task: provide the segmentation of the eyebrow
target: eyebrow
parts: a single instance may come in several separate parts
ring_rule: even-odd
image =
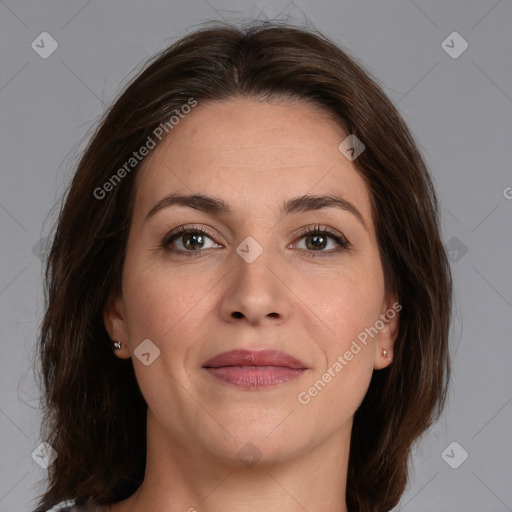
[[[352,213],[360,222],[368,232],[368,227],[360,211],[350,202],[338,196],[326,195],[304,195],[290,199],[283,204],[281,208],[281,216],[295,213],[313,211],[328,208],[337,208]],[[221,215],[228,215],[232,213],[232,210],[228,203],[220,199],[200,194],[184,195],[176,193],[167,196],[158,201],[146,215],[145,221],[163,209],[172,206],[186,207],[196,209],[206,213]]]

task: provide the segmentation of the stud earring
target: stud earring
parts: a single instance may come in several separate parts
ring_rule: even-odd
[[[388,358],[389,357],[389,353],[387,349],[385,348],[383,349],[382,350],[382,355],[384,358]]]
[[[115,351],[116,351],[122,348],[123,344],[123,342],[121,341],[113,341],[115,342],[111,342],[112,349]]]

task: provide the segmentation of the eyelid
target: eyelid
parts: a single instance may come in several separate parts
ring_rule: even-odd
[[[305,251],[319,255],[323,254],[328,255],[337,252],[341,249],[347,249],[351,248],[351,244],[347,238],[342,233],[335,229],[330,227],[318,224],[301,227],[294,235],[294,240],[293,245],[296,245],[297,241],[304,237],[304,236],[318,234],[324,235],[334,240],[338,247],[337,249],[325,251]],[[173,239],[179,238],[180,235],[188,234],[190,232],[195,232],[203,234],[209,237],[214,243],[219,244],[216,240],[216,235],[210,232],[208,226],[192,224],[183,224],[174,229],[163,237],[161,245],[171,252],[193,255],[195,253],[205,252],[207,249],[199,249],[191,251],[184,251],[180,249],[169,249],[169,245]]]
[[[307,234],[311,234],[311,232],[315,232],[328,235],[339,238],[348,244],[350,243],[343,233],[333,228],[324,225],[317,224],[311,225],[300,228],[295,237],[300,237]]]
[[[348,251],[352,249],[352,245],[348,239],[342,233],[335,229],[324,225],[315,224],[315,225],[306,226],[300,229],[295,239],[296,241],[292,244],[295,246],[303,237],[307,236],[320,235],[333,240],[337,247],[329,250],[321,250],[315,251],[316,250],[299,249],[309,258],[328,258],[329,256],[338,255],[342,252]]]
[[[165,235],[162,240],[162,245],[165,246],[169,244],[173,238],[177,238],[180,235],[187,234],[189,231],[194,232],[198,232],[204,234],[212,239],[216,244],[216,235],[209,231],[209,227],[204,225],[188,224],[184,224],[177,227],[166,234]]]

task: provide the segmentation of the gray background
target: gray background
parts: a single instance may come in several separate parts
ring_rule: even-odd
[[[454,368],[448,404],[442,419],[415,448],[412,479],[397,510],[408,512],[433,511],[512,511],[512,379],[510,369],[512,349],[509,321],[512,313],[511,238],[512,188],[512,115],[512,1],[422,0],[349,1],[321,0],[234,1],[230,0],[120,1],[51,1],[0,0],[1,73],[0,78],[1,152],[0,224],[1,228],[0,311],[1,327],[0,392],[0,512],[30,510],[44,482],[45,472],[32,460],[31,453],[40,444],[38,397],[32,371],[37,331],[43,314],[41,245],[55,217],[50,211],[60,197],[88,133],[119,90],[149,56],[208,20],[280,19],[317,28],[354,55],[381,84],[411,128],[431,170],[441,202],[443,238],[448,245],[455,284],[455,308],[451,342]],[[58,42],[58,49],[44,60],[30,45],[45,30]],[[447,52],[461,50],[461,40],[446,37],[456,30],[470,46],[454,59]],[[462,460],[463,448],[470,456],[456,469],[451,468]],[[454,440],[461,445],[443,452]]]

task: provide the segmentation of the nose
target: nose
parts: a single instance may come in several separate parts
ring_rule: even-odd
[[[250,325],[269,324],[275,325],[283,322],[289,315],[291,308],[291,292],[287,286],[284,266],[279,263],[280,259],[273,254],[271,249],[265,249],[252,262],[250,258],[246,259],[237,253],[233,255],[233,266],[231,271],[227,274],[220,303],[220,313],[224,321],[231,322],[245,322]]]

